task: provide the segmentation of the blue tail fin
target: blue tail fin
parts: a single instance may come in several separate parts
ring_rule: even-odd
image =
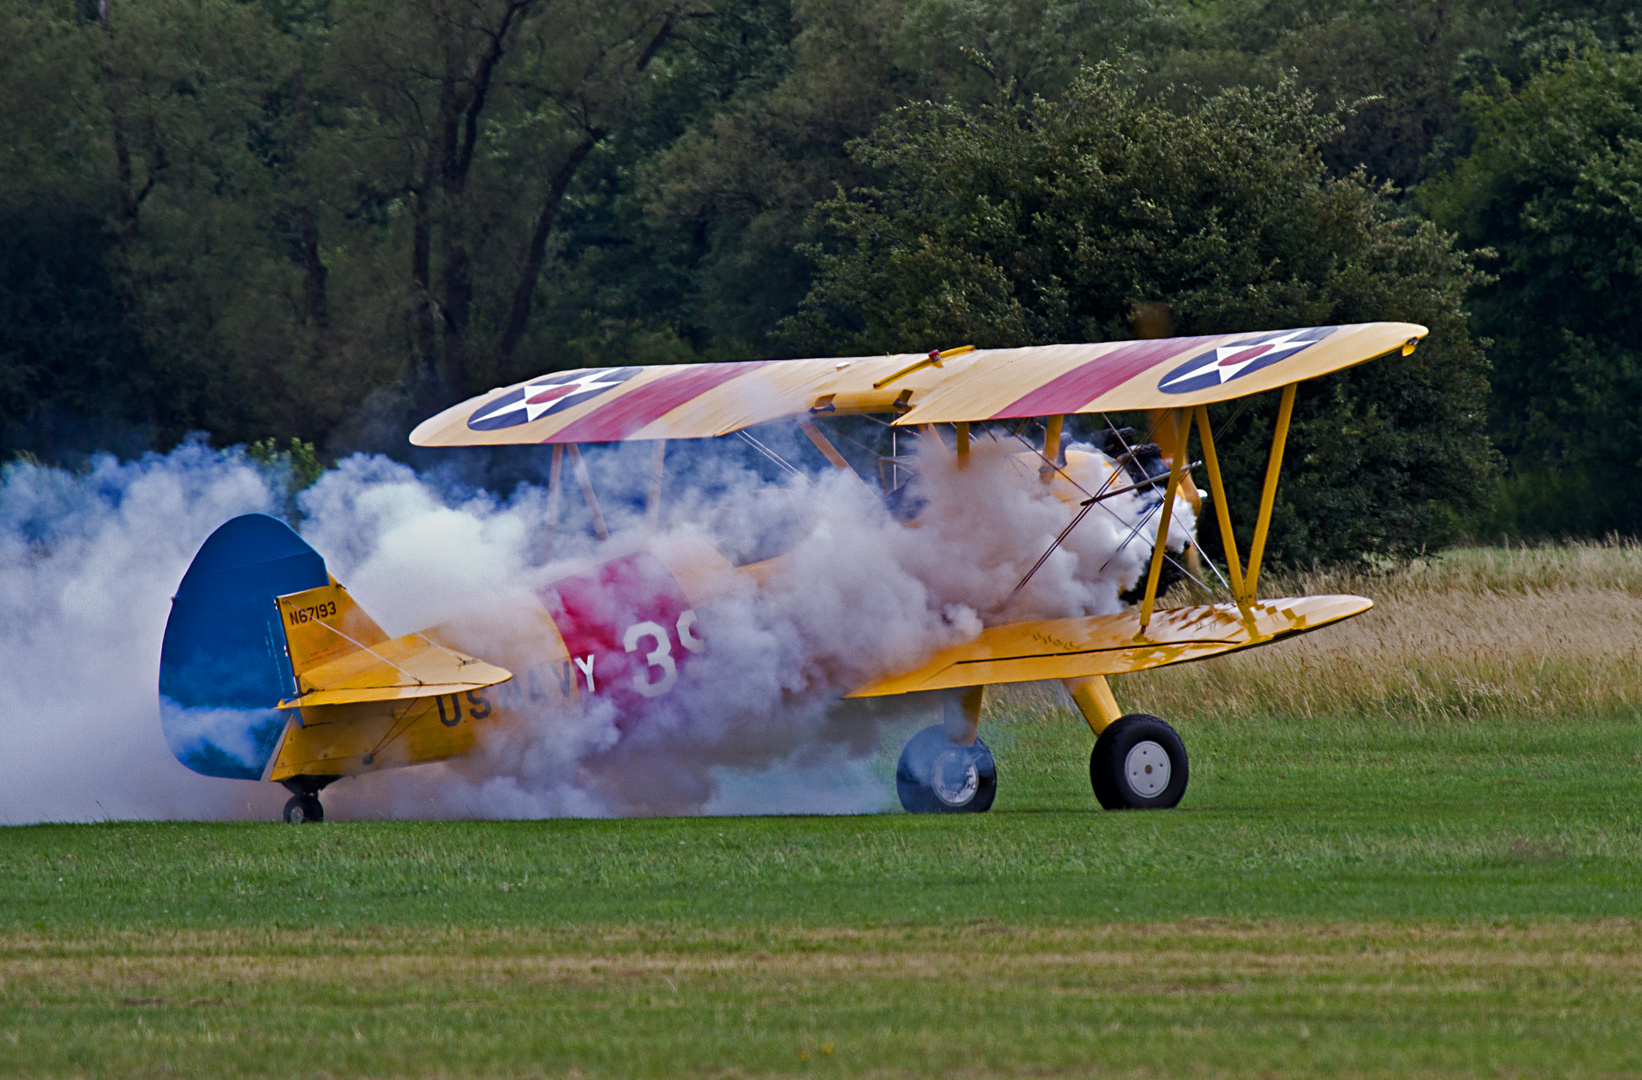
[[[325,561],[282,521],[266,515],[252,514],[231,519],[212,534],[197,553],[174,597],[162,648],[160,683],[162,729],[175,756],[192,770],[209,776],[260,779],[284,728],[287,715],[275,706],[297,692],[275,597],[328,584]]]

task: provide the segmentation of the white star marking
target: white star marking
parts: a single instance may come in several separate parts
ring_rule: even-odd
[[[611,369],[579,374],[575,379],[547,384],[526,385],[525,397],[520,407],[526,412],[527,422],[534,421],[558,404],[561,400],[574,394],[607,389],[621,384],[621,380],[614,380],[610,378],[614,373]]]
[[[1288,332],[1268,342],[1235,344],[1216,348],[1200,356],[1195,366],[1160,384],[1159,389],[1166,389],[1172,385],[1194,379],[1212,372],[1217,374],[1220,384],[1233,379],[1250,364],[1274,351],[1297,348],[1312,344],[1321,339],[1306,336],[1315,333],[1315,328],[1305,328]]]

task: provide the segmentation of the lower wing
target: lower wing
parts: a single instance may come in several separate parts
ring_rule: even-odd
[[[880,677],[850,693],[848,697],[870,697],[967,686],[1121,674],[1205,658],[1267,643],[1359,615],[1373,606],[1369,599],[1348,595],[1321,595],[1251,603],[1247,617],[1231,603],[1178,608],[1154,612],[1150,625],[1142,632],[1137,610],[1111,615],[1014,623],[988,628],[972,642],[940,652],[916,670]]]

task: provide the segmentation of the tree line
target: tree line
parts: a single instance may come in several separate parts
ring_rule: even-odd
[[[219,445],[300,438],[328,453],[397,448],[411,421],[463,396],[548,370],[608,363],[655,363],[1132,337],[1141,307],[1166,303],[1177,334],[1382,319],[1425,322],[1433,336],[1409,361],[1371,365],[1308,386],[1298,409],[1276,554],[1300,560],[1407,554],[1469,532],[1588,533],[1639,528],[1634,478],[1642,457],[1642,359],[1632,329],[1642,236],[1642,26],[1623,3],[1520,0],[1096,0],[0,0],[0,343],[0,449],[65,459],[95,448],[135,454],[204,430]],[[1224,414],[1235,499],[1253,490],[1269,416],[1263,405]]]

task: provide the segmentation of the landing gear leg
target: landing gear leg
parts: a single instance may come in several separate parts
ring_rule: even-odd
[[[284,821],[291,824],[321,823],[324,819],[324,811],[318,792],[335,779],[331,777],[294,777],[281,782],[293,794],[284,807]]]
[[[1063,684],[1091,729],[1098,738],[1107,727],[1122,715],[1105,677],[1101,676],[1089,676],[1063,680]]]

